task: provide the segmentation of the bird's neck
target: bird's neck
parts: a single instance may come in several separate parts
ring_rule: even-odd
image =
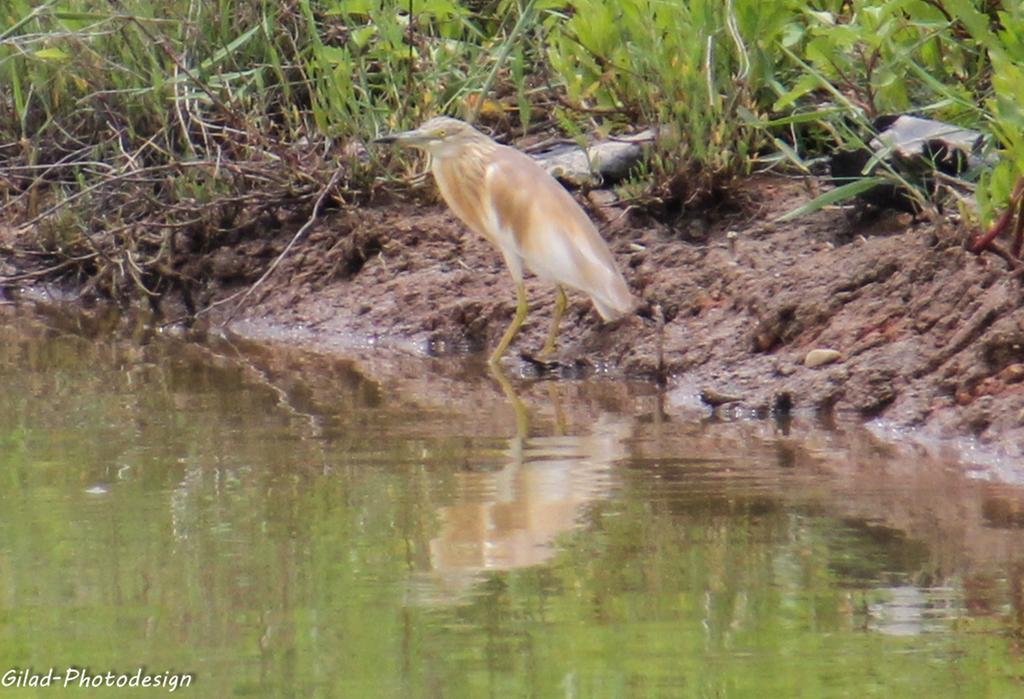
[[[431,169],[443,197],[455,214],[473,230],[486,237],[487,233],[486,218],[489,213],[485,210],[483,193],[486,169],[493,153],[500,146],[494,142],[462,144],[458,153],[434,153]]]

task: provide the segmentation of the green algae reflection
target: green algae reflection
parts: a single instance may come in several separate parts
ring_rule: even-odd
[[[400,384],[369,379],[351,363],[320,358],[313,361],[152,338],[132,343],[43,321],[13,318],[0,331],[0,372],[6,395],[0,406],[0,659],[4,668],[87,667],[95,671],[193,672],[189,696],[420,697],[1009,697],[1024,691],[1020,653],[1022,560],[1013,520],[938,524],[934,541],[899,503],[793,460],[768,458],[788,443],[783,438],[731,436],[727,426],[652,420],[643,395],[612,402],[609,387],[563,386],[556,416],[547,389],[526,387],[532,420],[529,436],[519,435],[501,392],[481,377],[475,392],[432,404],[402,396]],[[969,509],[992,493],[966,486],[954,501]],[[941,546],[952,530],[966,532],[948,554]],[[36,689],[0,689],[2,697],[36,696]],[[112,688],[89,695],[127,696]]]

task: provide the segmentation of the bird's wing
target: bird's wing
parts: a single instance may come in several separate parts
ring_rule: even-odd
[[[605,242],[586,214],[566,190],[530,157],[512,148],[501,147],[493,155],[486,169],[484,180],[484,198],[488,215],[499,234],[499,246],[511,245],[530,270],[542,278],[577,289],[591,296],[604,318],[617,317],[632,308],[633,300]]]

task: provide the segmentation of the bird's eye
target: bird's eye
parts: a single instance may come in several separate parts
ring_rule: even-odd
[[[446,136],[446,130],[442,128],[437,131],[436,134],[439,138],[445,138]]]

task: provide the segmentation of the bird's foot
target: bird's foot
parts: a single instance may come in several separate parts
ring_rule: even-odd
[[[546,342],[540,351],[536,354],[536,359],[541,360],[547,360],[553,355],[555,351],[555,347],[554,342]],[[522,356],[526,356],[524,352]]]

